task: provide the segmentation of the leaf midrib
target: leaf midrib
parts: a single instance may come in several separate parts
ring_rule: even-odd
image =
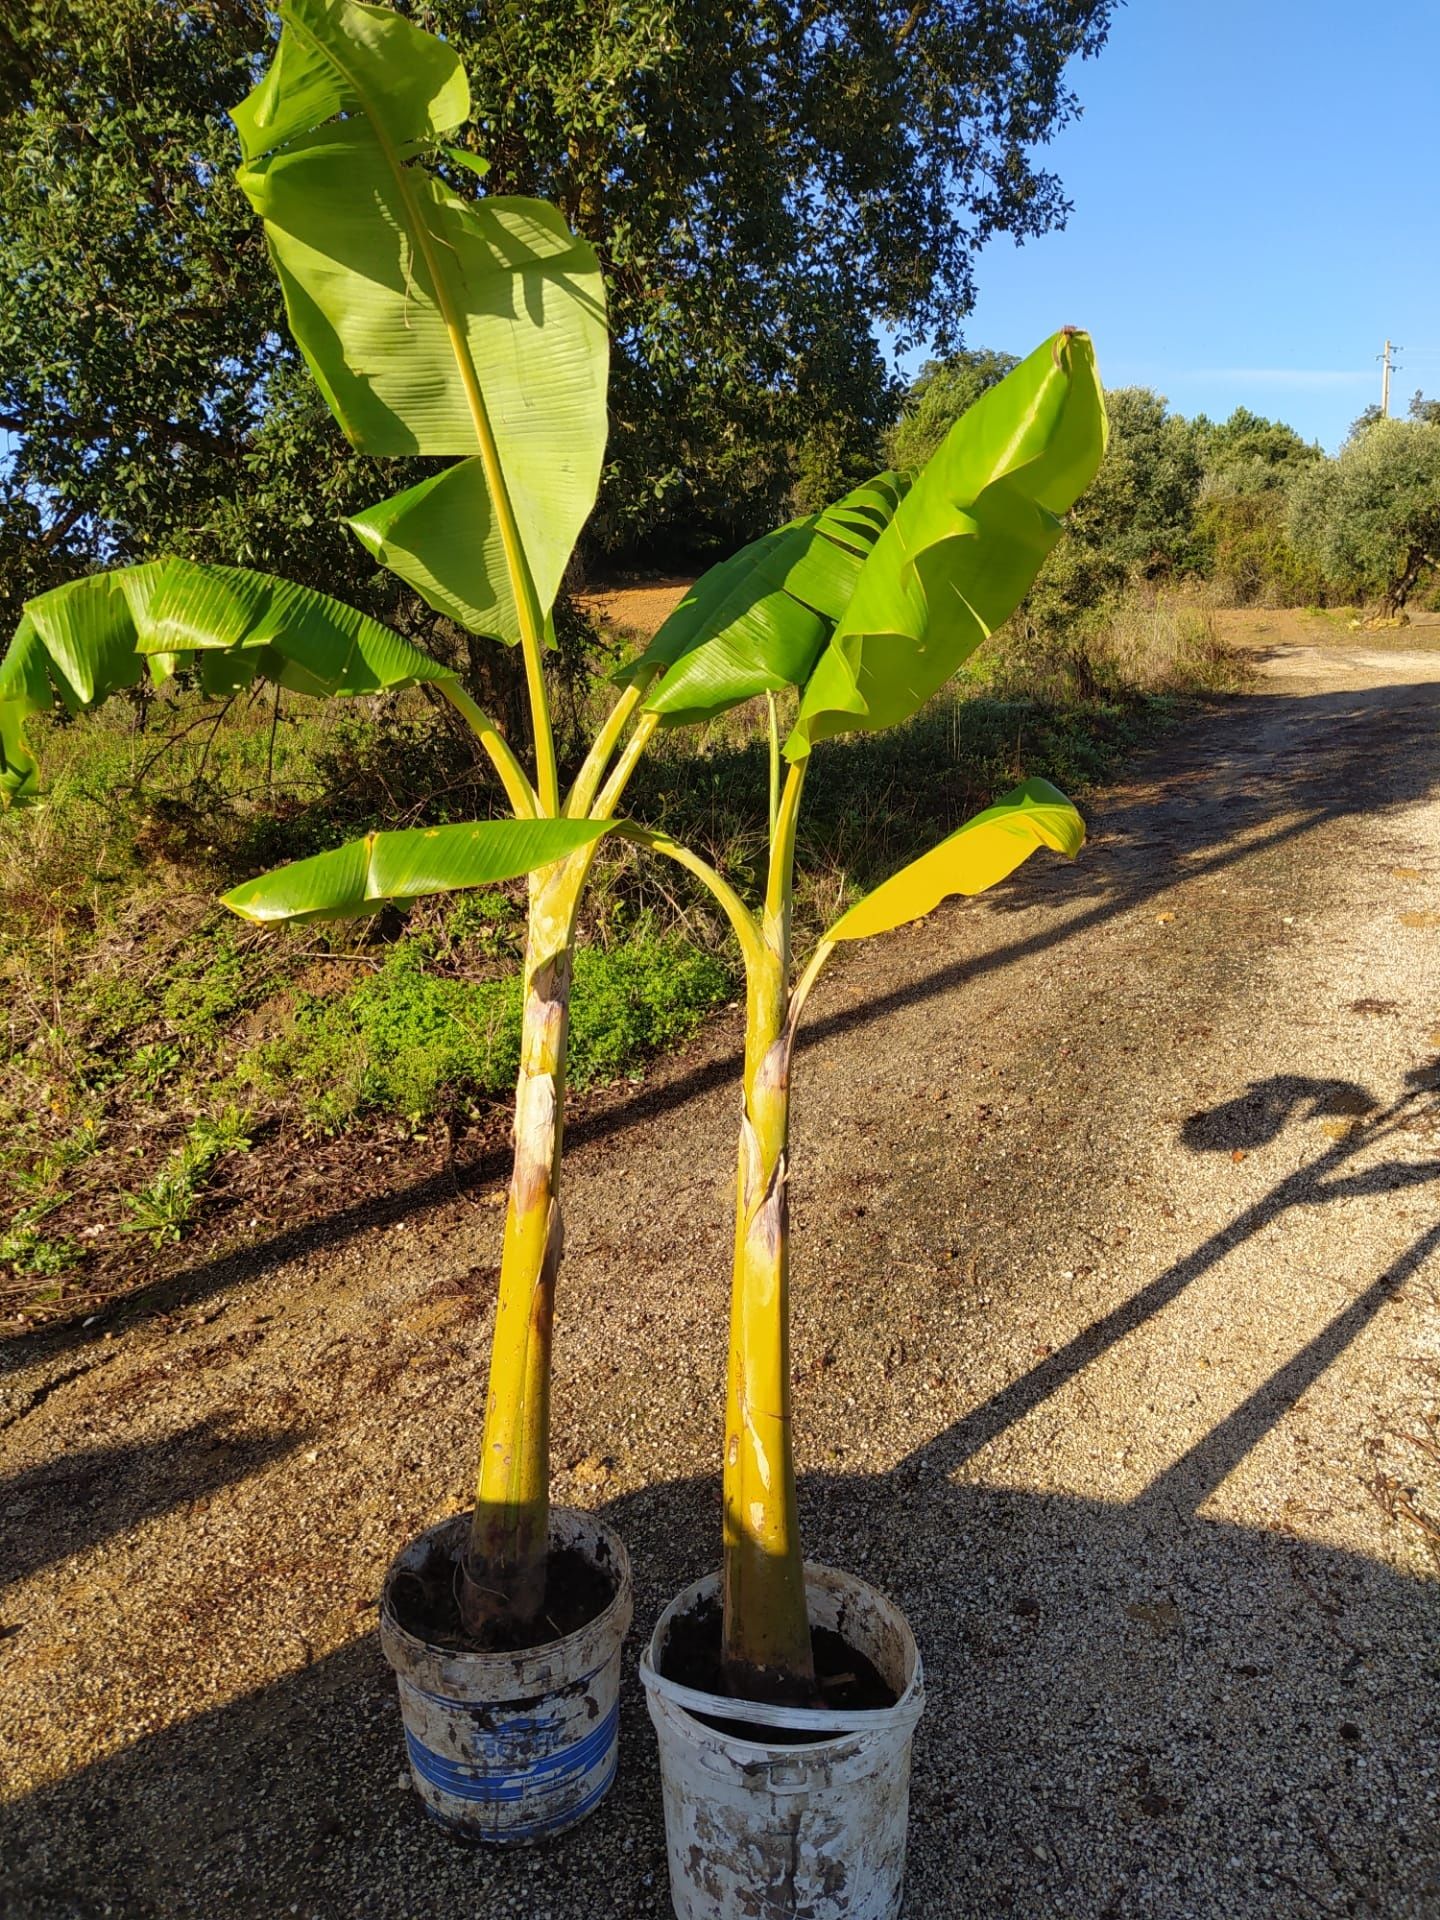
[[[336,69],[359,102],[394,179],[430,277],[432,288],[456,361],[497,514],[502,545],[524,637],[538,657],[543,647],[543,623],[537,594],[519,535],[519,531],[478,375],[463,325],[450,300],[429,232],[408,174],[368,93],[356,74],[287,7],[283,12],[287,26]]]

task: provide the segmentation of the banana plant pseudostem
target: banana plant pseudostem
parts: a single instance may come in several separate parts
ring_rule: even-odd
[[[0,803],[34,798],[39,772],[24,733],[29,716],[59,704],[78,712],[148,674],[159,683],[187,665],[206,693],[229,693],[259,679],[315,697],[359,695],[427,683],[462,713],[502,784],[513,818],[378,835],[236,887],[225,903],[254,922],[346,917],[428,893],[530,875],[515,1151],[463,1614],[481,1638],[501,1618],[530,1624],[541,1610],[546,1566],[551,1319],[562,1244],[560,1176],[571,955],[581,894],[599,837],[611,830],[625,785],[659,718],[639,709],[659,666],[639,670],[606,717],[567,795],[561,792],[543,665],[558,584],[597,489],[605,441],[608,338],[599,263],[552,206],[527,198],[462,196],[449,183],[485,166],[448,138],[469,118],[468,82],[453,51],[388,8],[340,0],[288,0],[272,66],[233,114],[244,158],[238,178],[261,219],[295,339],[348,440],[368,454],[448,456],[440,472],[356,517],[352,527],[374,557],[468,629],[522,649],[533,733],[533,775],[451,672],[389,630],[327,596],[245,569],[168,560],[76,580],[29,603],[0,669]]]
[[[1004,878],[1043,844],[1073,857],[1085,836],[1076,809],[1044,780],[1026,781],[841,915],[794,977],[791,919],[800,802],[813,746],[838,733],[893,727],[912,716],[1019,603],[1062,528],[1061,519],[1094,477],[1106,442],[1104,404],[1088,336],[1067,328],[1036,351],[962,417],[915,480],[885,473],[825,512],[776,531],[701,578],[633,670],[666,669],[645,707],[669,724],[706,720],[761,692],[772,700],[770,854],[764,902],[756,912],[711,871],[696,866],[729,917],[746,961],[747,997],[724,1456],[724,1661],[729,1689],[740,1698],[804,1699],[813,1695],[814,1677],[795,1501],[788,1328],[789,1082],[796,1030],[810,990],[837,944],[883,932],[929,912],[948,894],[977,894]],[[789,687],[800,694],[783,783],[773,696]]]

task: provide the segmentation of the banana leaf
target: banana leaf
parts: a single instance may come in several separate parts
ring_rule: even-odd
[[[710,719],[758,693],[803,685],[851,596],[865,560],[909,484],[893,472],[875,476],[834,505],[767,534],[709,570],[692,587],[656,633],[647,651],[617,676],[627,681],[656,664],[667,669],[645,706],[670,726]]]
[[[371,834],[335,850],[289,864],[236,886],[221,901],[243,919],[258,923],[342,920],[372,914],[385,904],[406,904],[422,895],[465,889],[515,878],[550,865],[594,842],[609,830],[609,822],[543,819],[485,821]]]
[[[453,673],[395,633],[331,597],[252,570],[167,560],[80,578],[28,601],[0,668],[0,806],[27,801],[38,792],[38,766],[24,735],[27,720],[60,702],[71,713],[97,705],[113,692],[136,684],[147,671],[160,684],[183,663],[195,664],[205,692],[223,695],[263,678],[312,696],[354,695],[455,679]]]
[[[944,685],[968,655],[1016,610],[1062,529],[1062,518],[1093,479],[1106,445],[1106,417],[1091,341],[1082,333],[1067,329],[1046,342],[961,416],[911,487],[874,543],[843,612],[807,684],[786,753],[802,759],[817,741],[846,731],[885,729],[910,717]]]
[[[601,275],[593,250],[543,201],[516,198],[462,199],[417,160],[469,116],[469,88],[455,53],[390,9],[341,0],[288,0],[275,62],[234,115],[245,156],[239,182],[262,219],[294,336],[337,419],[354,445],[370,453],[456,455],[466,463],[371,509],[355,527],[371,551],[434,604],[475,630],[516,641],[531,586],[542,614],[550,608],[581,526],[594,504],[605,443],[608,342]],[[506,542],[512,513],[520,554]]]
[[[931,850],[895,874],[842,915],[825,936],[827,942],[860,939],[892,929],[931,912],[945,898],[954,894],[975,895],[999,883],[1044,845],[1073,859],[1085,840],[1084,822],[1074,807],[1058,789],[1042,779],[1031,779],[1016,787]]]

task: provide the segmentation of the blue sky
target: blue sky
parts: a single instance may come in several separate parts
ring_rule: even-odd
[[[1129,0],[1099,57],[1070,69],[1085,114],[1039,155],[1060,175],[1074,207],[1066,229],[1018,247],[1002,238],[980,256],[978,308],[965,324],[966,343],[1023,353],[1062,323],[1087,326],[1094,335],[1106,384],[1151,384],[1181,411],[1223,417],[1239,404],[1288,421],[1333,452],[1360,409],[1380,396],[1379,353],[1387,336],[1405,348],[1392,388],[1392,411],[1403,411],[1417,385],[1440,397],[1440,127],[1433,105],[1440,68],[1440,0],[1395,0],[1385,7],[1317,0]]]

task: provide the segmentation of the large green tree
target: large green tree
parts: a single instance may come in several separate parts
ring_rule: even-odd
[[[1032,151],[1077,111],[1066,64],[1101,47],[1116,0],[917,0],[487,0],[432,0],[403,8],[452,39],[474,78],[475,114],[463,143],[492,164],[486,187],[551,197],[597,245],[608,274],[615,344],[610,461],[590,549],[620,553],[660,539],[730,538],[767,524],[794,494],[827,495],[869,457],[895,400],[873,327],[948,349],[972,300],[975,252],[995,232],[1035,235],[1064,218],[1060,182],[1033,164]],[[369,566],[337,517],[411,476],[368,472],[343,446],[285,342],[271,273],[231,177],[238,152],[224,111],[245,92],[274,34],[274,15],[258,0],[18,0],[0,22],[0,491],[2,592],[10,603],[99,559],[134,559],[164,548],[276,567],[365,597]],[[480,191],[472,173],[456,166],[453,182]]]
[[[1313,562],[1297,553],[1286,532],[1286,490],[1295,474],[1324,458],[1318,445],[1306,442],[1292,427],[1240,407],[1218,425],[1201,416],[1195,421],[1204,470],[1195,521],[1197,563],[1235,603],[1297,604],[1320,599],[1324,589],[1323,576]]]
[[[1440,568],[1440,426],[1421,419],[1403,420],[1380,418],[1352,433],[1335,460],[1318,462],[1299,471],[1288,494],[1288,530],[1296,549],[1316,562],[1334,587],[1377,603],[1384,614],[1399,613],[1426,571]]]
[[[929,459],[956,421],[991,387],[997,384],[1020,363],[1015,355],[994,350],[961,348],[941,359],[927,361],[908,390],[899,420],[885,438],[886,464],[900,471],[917,471]]]

